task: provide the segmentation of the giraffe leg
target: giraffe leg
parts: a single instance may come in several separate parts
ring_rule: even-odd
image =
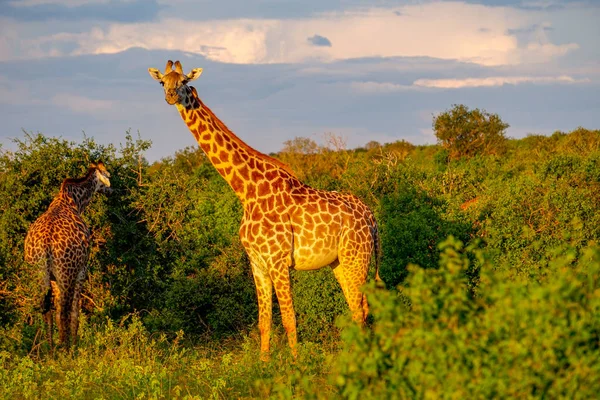
[[[362,326],[366,320],[368,312],[368,306],[366,296],[360,291],[360,287],[366,282],[366,269],[362,268],[351,267],[341,263],[337,267],[333,268],[333,272],[341,287],[349,307],[352,314],[352,319]],[[365,273],[362,273],[361,269],[365,269]]]
[[[45,324],[47,340],[50,348],[50,353],[53,353],[53,342],[52,338],[53,324],[53,315],[52,311],[53,307],[53,287],[51,283],[51,275],[50,270],[48,264],[44,269],[42,280],[42,293],[46,293],[42,297],[41,303],[41,307],[43,319]],[[47,259],[45,263],[48,263]]]
[[[60,300],[59,321],[58,325],[59,331],[59,339],[62,345],[64,345],[68,349],[70,346],[69,338],[70,322],[70,317],[73,295],[71,290],[65,290],[61,292]]]
[[[45,322],[47,339],[50,348],[50,352],[53,353],[53,342],[52,338],[53,324],[52,302],[53,300],[52,287],[50,286],[47,290],[42,302],[42,311],[44,322]]]
[[[252,270],[256,288],[259,312],[259,328],[261,344],[261,361],[268,361],[270,357],[269,351],[270,349],[270,333],[272,321],[272,282],[269,276],[256,264],[252,261]]]
[[[275,288],[282,318],[282,322],[286,331],[290,348],[295,359],[297,356],[297,333],[296,320],[292,296],[289,270],[286,265],[284,268],[278,269],[273,269],[271,272],[271,279]]]
[[[81,296],[81,292],[85,275],[85,271],[82,271],[79,275],[76,282],[72,302],[72,306],[70,314],[70,335],[73,345],[77,345],[78,337],[79,315]]]

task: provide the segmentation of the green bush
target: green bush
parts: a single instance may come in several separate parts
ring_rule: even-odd
[[[442,251],[439,269],[424,269],[413,266],[405,287],[400,294],[370,288],[372,309],[375,320],[372,330],[362,330],[350,324],[344,332],[345,349],[336,362],[331,380],[343,398],[538,398],[594,398],[600,388],[600,382],[597,378],[600,373],[600,323],[597,317],[600,310],[600,247],[592,246],[579,251],[573,248],[563,249],[557,253],[545,281],[510,280],[503,274],[496,271],[483,252],[472,247],[463,248],[462,243],[450,238],[439,245]],[[471,256],[481,270],[481,281],[474,294],[467,275],[472,267]]]
[[[471,157],[478,154],[488,155],[493,154],[500,155],[504,153],[506,144],[505,130],[510,126],[503,122],[497,114],[492,114],[476,109],[470,110],[467,106],[462,105],[454,105],[451,109],[440,114],[433,119],[433,129],[438,140],[447,151],[450,159],[458,159],[464,157]]]

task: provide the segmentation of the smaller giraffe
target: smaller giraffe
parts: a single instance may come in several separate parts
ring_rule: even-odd
[[[81,178],[68,178],[63,181],[60,190],[45,213],[32,224],[25,239],[25,259],[28,263],[38,266],[42,269],[43,287],[41,306],[47,329],[48,342],[52,351],[53,307],[53,300],[58,301],[58,325],[60,342],[68,348],[71,342],[76,344],[81,291],[86,276],[91,232],[82,218],[83,211],[89,203],[94,193],[98,191],[105,193],[110,193],[110,174],[102,161],[90,165],[86,175]]]

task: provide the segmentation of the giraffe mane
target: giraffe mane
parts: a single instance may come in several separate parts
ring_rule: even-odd
[[[65,186],[67,184],[79,184],[87,180],[94,173],[95,169],[91,167],[90,167],[86,173],[86,175],[82,177],[76,178],[68,178],[64,179],[61,188]]]
[[[256,150],[250,146],[246,145],[248,153],[266,161],[273,164],[289,173],[292,177],[297,178],[295,173],[288,165],[277,159],[261,152]],[[200,108],[206,110],[217,122],[220,126],[220,128],[226,131],[233,138],[239,142],[246,144],[234,133],[214,114],[210,108],[205,105],[199,97],[195,87],[189,86],[193,97],[199,102]]]

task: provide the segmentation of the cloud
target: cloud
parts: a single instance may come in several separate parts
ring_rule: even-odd
[[[331,47],[332,45],[330,41],[325,37],[319,35],[315,35],[306,39],[314,45],[317,46]]]
[[[516,85],[525,83],[542,84],[570,84],[587,82],[590,80],[584,79],[577,79],[562,75],[564,76],[550,77],[522,76],[505,76],[478,78],[454,79],[418,79],[413,84],[414,86],[432,88],[456,89],[461,88],[484,87],[494,87],[506,85]]]
[[[65,107],[77,113],[91,114],[95,114],[99,111],[106,111],[112,109],[113,105],[113,102],[106,100],[99,100],[72,94],[63,93],[54,95],[51,99],[52,104],[59,107]]]
[[[19,1],[0,2],[0,15],[22,21],[46,21],[50,20],[65,21],[97,20],[127,23],[155,20],[161,8],[155,0],[34,0],[19,0]]]
[[[390,93],[394,92],[415,90],[419,88],[413,85],[404,85],[395,83],[387,82],[381,82],[367,81],[365,82],[351,82],[350,86],[354,90],[359,92],[368,93]]]
[[[471,3],[437,1],[393,8],[373,8],[321,13],[310,17],[294,19],[225,19],[198,21],[184,20],[177,17],[165,18],[151,22],[125,23],[127,18],[132,19],[138,9],[147,10],[146,1],[143,6],[138,0],[126,3],[113,3],[132,9],[126,13],[118,11],[111,2],[107,5],[97,3],[71,7],[86,15],[82,7],[103,7],[97,14],[109,20],[120,18],[122,23],[96,24],[82,32],[72,29],[69,33],[56,24],[58,32],[33,37],[27,26],[16,28],[25,35],[25,39],[14,38],[18,44],[2,48],[3,60],[35,57],[117,53],[135,47],[153,50],[178,50],[205,56],[212,60],[225,63],[256,64],[323,62],[360,58],[425,57],[466,62],[487,66],[510,65],[547,62],[578,48],[578,44],[570,42],[558,44],[552,42],[547,32],[548,24],[544,25],[537,11],[506,7],[490,7]],[[154,1],[145,15],[137,20],[151,19],[161,6]],[[541,26],[533,33],[526,32],[532,26]],[[517,37],[514,33],[522,31],[528,34]],[[65,49],[62,45],[65,41],[69,44]]]
[[[29,7],[33,7],[43,5],[59,5],[67,7],[78,7],[91,4],[107,4],[112,0],[12,0],[7,2],[10,6],[18,8]],[[127,0],[124,1],[127,2]]]

